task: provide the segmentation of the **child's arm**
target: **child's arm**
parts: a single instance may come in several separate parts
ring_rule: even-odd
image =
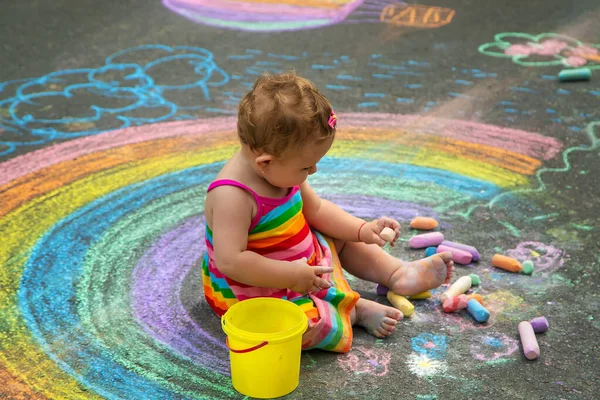
[[[333,272],[331,267],[310,267],[304,262],[295,261],[294,263],[269,259],[247,249],[248,231],[251,223],[253,204],[246,192],[234,187],[222,186],[211,191],[211,206],[214,255],[215,261],[220,271],[233,280],[252,286],[272,288],[288,288],[300,293],[304,293],[313,287],[328,288],[329,283],[317,275]]]
[[[300,185],[303,202],[303,212],[306,219],[310,226],[328,236],[346,241],[357,242],[374,243],[383,246],[386,242],[379,235],[385,227],[389,227],[396,231],[396,235],[392,243],[394,244],[399,236],[400,228],[398,222],[392,219],[385,217],[366,223],[365,221],[350,214],[331,202],[320,198],[314,191],[306,181]]]

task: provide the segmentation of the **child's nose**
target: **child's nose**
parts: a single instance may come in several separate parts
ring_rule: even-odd
[[[309,175],[311,175],[315,173],[316,171],[317,173],[317,166],[315,165],[316,166],[312,166],[309,170]]]

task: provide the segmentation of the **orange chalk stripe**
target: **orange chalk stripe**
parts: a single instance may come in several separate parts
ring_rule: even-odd
[[[474,299],[480,303],[482,306],[483,304],[483,299],[481,295],[479,294],[469,294],[471,295],[467,295],[467,302],[472,299]]]
[[[495,254],[492,259],[492,265],[499,268],[512,272],[522,272],[522,266],[519,261],[513,258],[499,254]]]
[[[435,219],[427,217],[415,217],[410,223],[411,228],[415,229],[424,230],[430,230],[434,229],[438,226],[438,222]]]

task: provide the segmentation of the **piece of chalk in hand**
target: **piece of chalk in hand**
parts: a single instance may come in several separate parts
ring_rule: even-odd
[[[533,319],[530,322],[535,333],[542,333],[547,331],[549,327],[549,325],[548,321],[545,317],[541,316]]]
[[[412,248],[423,248],[431,246],[436,246],[443,242],[444,238],[443,234],[440,232],[431,232],[433,233],[422,234],[416,235],[409,239],[409,246]]]
[[[540,353],[539,347],[535,333],[533,328],[529,321],[523,321],[518,324],[518,329],[523,350],[525,357],[530,360],[534,360],[537,359]]]
[[[565,81],[576,81],[591,80],[591,70],[588,68],[578,68],[576,69],[569,69],[561,70],[558,75],[559,80],[564,82]]]
[[[380,237],[386,241],[386,242],[391,243],[394,239],[396,235],[396,232],[392,229],[388,227],[386,227],[379,233]]]
[[[411,220],[410,224],[411,228],[421,230],[430,230],[434,229],[438,226],[438,222],[435,219],[427,217],[415,217],[415,218]]]
[[[455,263],[464,265],[469,264],[472,260],[472,254],[468,252],[455,248],[442,245],[438,245],[436,252],[439,253],[449,251],[452,255],[452,259]]]
[[[470,299],[467,304],[467,310],[472,317],[478,322],[483,323],[489,320],[490,312],[482,305],[475,299]]]

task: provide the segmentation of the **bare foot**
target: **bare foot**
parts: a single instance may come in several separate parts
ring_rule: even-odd
[[[454,268],[454,264],[451,252],[442,252],[423,259],[407,263],[402,263],[399,267],[391,276],[388,283],[388,287],[396,294],[409,296],[423,292],[440,286],[445,283],[449,283],[452,277]]]
[[[355,323],[360,326],[366,329],[368,333],[376,337],[381,338],[391,335],[395,328],[397,322],[403,319],[402,313],[397,309],[365,299],[359,299],[355,306],[356,314],[356,318]]]

